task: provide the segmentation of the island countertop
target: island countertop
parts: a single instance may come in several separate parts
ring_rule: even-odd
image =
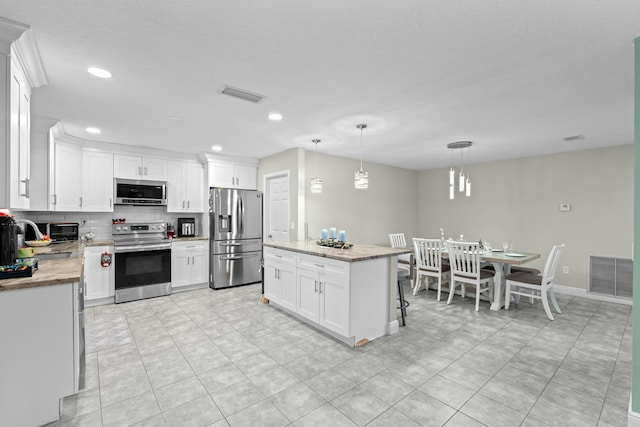
[[[43,260],[38,260],[38,268],[31,277],[26,277],[6,279],[0,280],[0,292],[18,289],[24,289],[52,285],[79,282],[83,267],[83,256],[85,246],[111,245],[112,241],[91,241],[84,244],[76,242],[54,244],[44,247],[34,247],[34,257],[38,257],[39,253],[43,255],[70,252],[70,257],[61,259]]]
[[[374,245],[356,244],[350,249],[338,249],[316,245],[315,241],[295,241],[293,242],[264,242],[263,246],[328,258],[348,262],[355,262],[379,258],[397,256],[403,254],[408,254],[413,251],[409,248],[394,248]]]

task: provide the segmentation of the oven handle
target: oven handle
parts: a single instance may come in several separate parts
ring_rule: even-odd
[[[252,254],[244,256],[222,256],[221,255],[220,260],[237,260],[254,257],[261,255],[258,253],[254,254]]]
[[[140,252],[156,250],[171,250],[171,244],[163,243],[161,244],[139,245],[115,246],[115,253],[136,252]]]

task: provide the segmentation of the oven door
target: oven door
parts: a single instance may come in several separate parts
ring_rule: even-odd
[[[115,279],[116,303],[170,294],[171,290],[171,248],[161,249],[139,249],[130,248],[126,249],[116,248],[115,259]]]

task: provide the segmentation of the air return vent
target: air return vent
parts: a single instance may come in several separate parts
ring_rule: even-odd
[[[221,93],[238,98],[252,102],[258,103],[265,98],[265,96],[254,93],[241,89],[225,85],[222,89]]]
[[[590,256],[589,292],[625,298],[632,298],[633,280],[633,262],[629,259],[625,259],[595,256]]]

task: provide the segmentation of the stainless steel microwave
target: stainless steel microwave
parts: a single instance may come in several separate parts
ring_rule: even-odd
[[[167,206],[166,182],[162,181],[135,180],[116,178],[114,181],[114,186],[115,204],[120,205],[158,206]]]

